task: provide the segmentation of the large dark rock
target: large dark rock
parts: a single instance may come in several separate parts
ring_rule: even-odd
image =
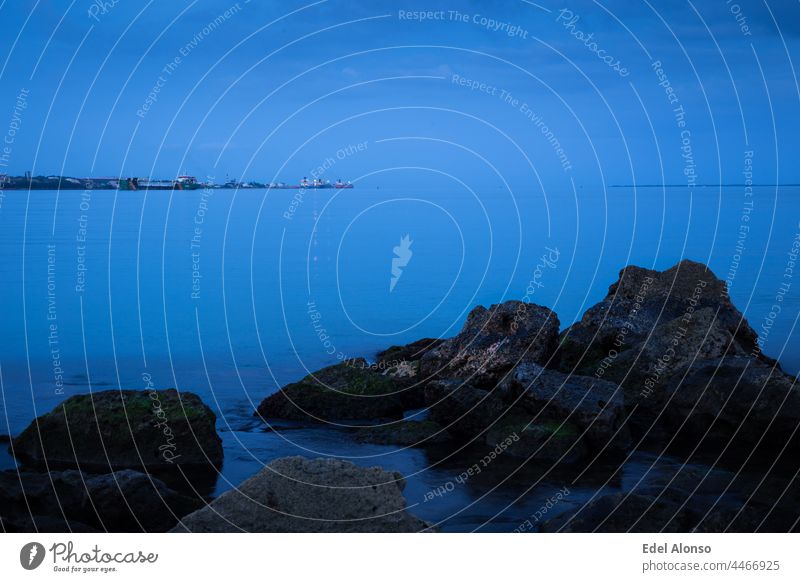
[[[664,272],[629,266],[621,271],[618,281],[611,285],[606,297],[588,310],[581,319],[561,334],[558,352],[559,367],[564,371],[599,377],[617,382],[636,383],[643,387],[645,380],[655,375],[660,383],[676,373],[681,366],[695,359],[719,358],[726,354],[739,355],[755,354],[762,358],[757,349],[757,336],[727,295],[725,283],[717,278],[705,265],[685,260]]]
[[[611,450],[626,449],[631,442],[625,422],[625,411],[623,394],[619,386],[610,382],[590,377],[570,375],[546,369],[537,364],[526,363],[516,367],[499,386],[497,393],[508,405],[513,405],[534,414],[539,421],[566,422],[576,427],[584,435],[583,440],[596,452]]]
[[[380,467],[360,468],[349,462],[332,459],[307,459],[300,457],[289,457],[276,460],[233,490],[226,492],[206,507],[183,518],[173,531],[180,532],[328,532],[418,532],[426,529],[428,525],[405,511],[406,504],[402,492],[405,483],[400,473],[383,471]]]
[[[492,391],[481,389],[457,380],[438,380],[427,384],[426,393],[428,398],[430,419],[443,427],[463,445],[470,443],[477,446],[487,446],[492,449],[503,443],[502,450],[505,455],[544,462],[570,463],[583,458],[588,451],[581,432],[574,422],[554,422],[551,416],[546,417],[528,410],[522,405],[503,398],[509,393],[498,388]]]
[[[630,445],[630,436],[625,424],[625,408],[621,389],[613,383],[593,378],[567,375],[532,363],[523,363],[513,369],[496,388],[489,390],[478,388],[467,382],[454,379],[432,381],[425,387],[430,418],[464,441],[472,439],[494,446],[513,433],[519,437],[509,449],[513,456],[549,461],[571,462],[583,457],[587,452],[608,453],[624,450]]]
[[[18,436],[11,441],[10,452],[25,464],[52,469],[59,468],[73,468],[99,473],[128,468],[149,471],[174,470],[176,466],[189,470],[207,470],[212,472],[223,463],[222,442],[215,429],[215,415],[195,394],[170,390],[157,391],[124,391],[112,390],[71,397],[48,413],[36,419]]]
[[[480,306],[472,310],[459,334],[426,351],[420,361],[420,374],[424,377],[464,378],[479,387],[493,387],[509,369],[523,362],[546,364],[557,344],[559,321],[555,313],[544,307],[519,301],[508,301],[488,308]]]
[[[298,382],[290,384],[261,402],[257,413],[263,418],[275,418],[322,422],[332,422],[340,420],[357,419],[401,418],[404,408],[400,394],[402,389],[388,377],[370,365],[363,359],[359,358],[325,368],[307,376]]]
[[[680,435],[696,442],[701,438],[707,445],[732,446],[739,444],[760,442],[766,446],[776,446],[775,451],[780,451],[784,446],[797,447],[799,435],[797,429],[800,424],[800,391],[795,380],[782,372],[776,365],[752,357],[728,357],[717,359],[700,361],[685,369],[685,375],[672,378],[662,390],[651,395],[658,410],[663,411],[664,422],[680,429]]]
[[[588,452],[580,431],[574,424],[541,420],[517,413],[503,419],[491,427],[486,433],[486,445],[507,456],[549,464],[564,464],[573,463],[585,458]]]
[[[426,404],[429,412],[429,418],[463,440],[477,437],[505,415],[508,407],[497,394],[489,390],[475,387],[466,381],[441,379],[430,382],[425,387]]]
[[[670,463],[663,458],[658,467],[652,467],[635,482],[630,490],[596,497],[580,507],[568,511],[542,524],[542,531],[587,532],[693,532],[787,532],[796,530],[800,521],[800,511],[794,502],[799,489],[793,474],[781,476],[760,473],[749,477],[739,470],[733,471],[702,464]]]
[[[125,470],[99,476],[71,470],[46,473],[9,471],[0,472],[0,514],[9,531],[64,532],[68,531],[163,532],[174,526],[180,517],[201,507],[203,503],[201,499],[177,493],[160,480],[136,471]]]
[[[772,418],[771,434],[786,439],[800,418],[800,391],[772,360],[761,353],[756,334],[727,295],[726,285],[704,265],[686,260],[663,272],[632,266],[623,269],[604,300],[587,311],[581,320],[563,332],[555,359],[562,371],[616,382],[623,388],[626,406],[632,413],[629,422],[636,432],[663,440],[674,435],[678,427],[688,436],[704,434],[713,420],[718,420],[709,436],[723,440],[737,430],[740,438],[759,440]]]
[[[441,426],[435,422],[428,420],[421,421],[407,420],[378,426],[361,428],[356,432],[356,439],[361,442],[377,444],[390,444],[402,446],[424,446],[438,444],[446,442],[450,439],[449,433]]]

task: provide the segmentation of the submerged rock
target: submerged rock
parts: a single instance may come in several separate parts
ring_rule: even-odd
[[[508,301],[502,304],[492,305],[489,309],[479,306],[471,311],[462,329],[458,335],[441,343],[425,352],[420,361],[420,374],[426,377],[463,378],[480,387],[493,387],[507,371],[516,365],[525,362],[546,364],[556,347],[560,322],[555,313],[545,307],[519,301]]]
[[[150,471],[173,469],[177,466],[188,469],[213,470],[221,466],[223,458],[222,444],[215,428],[215,414],[194,394],[171,389],[158,391],[129,391],[109,390],[71,397],[48,413],[36,419],[17,437],[13,439],[9,451],[26,465],[50,468],[72,468],[98,472],[129,468]]]
[[[402,389],[389,378],[367,364],[366,360],[359,358],[328,367],[308,375],[298,382],[290,384],[261,402],[257,412],[263,418],[275,418],[321,422],[356,419],[401,418],[404,408],[401,398]]]
[[[201,499],[177,493],[160,480],[136,471],[126,470],[100,475],[91,475],[78,471],[53,471],[49,473],[18,472],[9,470],[0,472],[0,516],[10,531],[36,531],[55,532],[78,531],[144,532],[163,532],[174,526],[180,517],[201,507],[204,503]]]
[[[329,532],[415,532],[427,529],[428,524],[407,513],[405,500],[402,494],[404,481],[400,473],[383,471],[380,467],[360,468],[349,462],[332,459],[306,459],[299,456],[277,459],[233,490],[226,492],[207,506],[183,518],[173,531],[180,532]]]

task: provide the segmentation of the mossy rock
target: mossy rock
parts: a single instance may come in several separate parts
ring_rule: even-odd
[[[180,466],[189,468],[211,468],[221,466],[223,458],[222,444],[215,427],[215,415],[196,394],[169,389],[154,391],[109,390],[71,397],[46,414],[37,418],[17,437],[13,439],[9,450],[25,464],[51,468],[73,468],[94,472],[104,472],[121,469],[156,470]]]
[[[378,372],[362,359],[354,359],[319,370],[297,382],[288,385],[262,401],[258,408],[258,414],[263,418],[276,418],[322,422],[339,420],[358,419],[401,418],[404,407],[402,401],[402,389],[388,377]]]

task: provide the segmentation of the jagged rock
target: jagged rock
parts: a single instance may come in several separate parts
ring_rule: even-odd
[[[447,442],[450,438],[449,433],[438,424],[432,421],[418,421],[410,420],[384,425],[359,429],[356,435],[357,441],[378,444],[390,444],[404,446],[425,446]]]
[[[493,387],[509,369],[523,362],[547,363],[557,344],[559,321],[555,313],[544,307],[519,301],[508,301],[501,304],[493,305],[488,309],[480,306],[472,310],[459,334],[426,351],[420,361],[420,374],[425,377],[465,378],[478,387]]]
[[[398,346],[392,346],[378,353],[377,358],[377,362],[383,369],[405,362],[418,362],[427,351],[440,345],[445,340],[437,339],[425,338],[406,345]]]
[[[742,355],[757,353],[757,336],[727,295],[725,283],[717,278],[705,265],[685,260],[663,272],[630,266],[621,271],[618,281],[611,285],[605,298],[587,311],[581,319],[562,333],[557,355],[562,371],[594,376],[601,369],[600,376],[611,381],[641,384],[658,371],[658,363],[670,348],[668,364],[659,376],[662,381],[680,366],[694,359],[718,358],[724,355]]]
[[[8,450],[25,464],[51,468],[72,468],[98,472],[128,468],[151,471],[173,469],[178,465],[185,469],[214,471],[222,464],[223,454],[221,440],[215,429],[215,414],[194,394],[171,389],[158,391],[124,391],[112,390],[71,397],[48,413],[36,419],[14,440]]]
[[[323,422],[353,419],[400,418],[404,409],[400,395],[402,388],[367,363],[362,357],[325,368],[307,376],[298,382],[290,384],[261,402],[257,413],[263,418],[275,418]]]
[[[300,457],[289,457],[276,460],[233,490],[226,492],[206,507],[183,518],[173,531],[180,532],[330,532],[415,532],[425,530],[429,525],[407,513],[405,500],[402,494],[404,482],[400,473],[383,471],[380,467],[360,468],[349,462],[332,459],[307,459]]]
[[[509,405],[514,404],[536,415],[540,423],[545,420],[569,423],[585,434],[584,440],[594,451],[624,449],[630,444],[629,433],[624,425],[625,409],[622,391],[616,384],[595,378],[565,374],[544,368],[538,364],[526,363],[516,367],[498,387],[498,395]]]
[[[173,527],[180,517],[199,508],[204,501],[177,493],[160,480],[136,471],[125,470],[103,475],[93,475],[71,470],[46,473],[9,471],[0,472],[0,506],[3,520],[12,531],[36,531],[57,532],[68,531],[163,532]]]
[[[771,431],[778,439],[787,438],[800,417],[800,387],[789,388],[791,381],[772,360],[760,352],[756,334],[728,297],[726,286],[705,265],[686,260],[663,272],[632,266],[623,269],[604,300],[588,310],[581,320],[563,332],[555,359],[562,371],[615,381],[623,388],[626,408],[636,409],[629,422],[637,433],[664,438],[672,435],[680,425],[687,435],[704,434],[712,420],[719,419],[712,432],[715,438],[725,440],[744,422],[749,426],[739,430],[739,436],[757,439],[771,417],[776,419]],[[746,369],[742,382],[737,384],[738,374]],[[754,402],[754,412],[747,416],[748,410]]]

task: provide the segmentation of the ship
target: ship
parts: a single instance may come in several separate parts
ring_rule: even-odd
[[[271,184],[267,187],[271,188],[308,189],[347,189],[355,187],[350,181],[344,182],[340,179],[334,183],[316,178],[312,180],[308,180],[305,176],[298,185],[288,186],[281,184]]]
[[[135,177],[120,179],[118,188],[121,190],[194,190],[203,187],[194,176],[180,176],[174,180],[153,180],[149,178],[139,178]]]

